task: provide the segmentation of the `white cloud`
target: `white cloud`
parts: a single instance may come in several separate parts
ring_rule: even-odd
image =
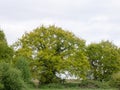
[[[116,44],[120,46],[119,37],[120,39],[120,14],[119,9],[120,11],[120,4],[119,6],[120,1],[118,0],[70,0],[18,0],[20,1],[14,0],[0,0],[0,14],[1,12],[0,19],[0,24],[1,28],[5,31],[9,44],[11,44],[19,38],[20,38],[25,31],[31,31],[35,28],[43,24],[47,25],[52,24],[56,24],[54,25],[59,26],[65,29],[65,30],[69,30],[73,32],[78,36],[88,41],[86,42],[88,43],[93,42],[97,42],[103,39],[108,39],[112,41]]]

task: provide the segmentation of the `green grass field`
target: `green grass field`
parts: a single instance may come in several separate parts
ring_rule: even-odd
[[[75,89],[73,88],[69,89],[71,88],[61,89],[57,89],[49,88],[47,89],[28,89],[31,90],[118,90],[116,89],[80,89],[82,88]]]

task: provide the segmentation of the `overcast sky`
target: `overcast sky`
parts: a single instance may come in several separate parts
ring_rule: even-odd
[[[74,33],[78,36],[86,40],[87,43],[96,42],[98,42],[102,40],[109,40],[113,42],[117,45],[120,46],[120,0],[0,0],[0,27],[5,33],[9,44],[11,44],[14,42],[23,35],[26,30],[28,32],[43,24],[44,25],[53,25],[53,24],[66,30],[72,31]]]

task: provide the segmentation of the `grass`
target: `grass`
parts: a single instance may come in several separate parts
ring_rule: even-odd
[[[71,88],[73,89],[68,88],[64,89],[56,89],[50,88],[52,89],[47,88],[49,89],[28,89],[31,90],[118,90],[116,89],[80,89],[82,88],[75,89]]]

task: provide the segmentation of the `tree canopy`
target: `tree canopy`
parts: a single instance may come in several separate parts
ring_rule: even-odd
[[[12,48],[9,47],[6,40],[4,32],[1,30],[0,31],[0,63],[1,61],[10,62],[10,60],[11,60],[13,55],[13,51]]]
[[[56,78],[60,78],[57,76],[62,73],[68,72],[70,76],[71,75],[75,75],[77,77],[81,78],[85,78],[88,70],[89,68],[89,64],[87,58],[85,54],[85,42],[84,40],[77,37],[72,33],[64,30],[61,28],[53,26],[45,27],[46,26],[42,26],[38,28],[37,28],[31,32],[27,33],[24,34],[21,39],[20,39],[14,44],[14,48],[16,51],[16,57],[19,56],[23,56],[29,58],[32,68],[30,69],[34,72],[38,72],[36,73],[39,77],[40,81],[41,81],[44,83],[57,82],[56,79]]]
[[[118,47],[111,42],[107,41],[102,41],[99,43],[93,43],[89,45],[88,46],[87,48],[88,58],[91,65],[91,72],[93,76],[94,79],[97,80],[103,81],[104,79],[104,81],[107,80],[105,81],[109,80],[112,74],[119,71],[120,69],[120,53],[117,51],[119,50]]]

